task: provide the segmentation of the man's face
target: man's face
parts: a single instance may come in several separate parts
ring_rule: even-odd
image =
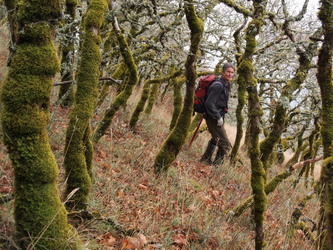
[[[225,69],[225,71],[222,71],[222,75],[227,82],[230,82],[232,79],[234,75],[234,70],[231,66],[230,68]]]

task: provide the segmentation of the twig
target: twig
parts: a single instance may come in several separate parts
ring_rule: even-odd
[[[111,84],[120,84],[123,82],[120,80],[116,80],[110,77],[102,77],[98,79],[101,81],[111,81]],[[57,86],[62,85],[69,84],[73,82],[73,80],[67,80],[69,81],[58,82],[54,83],[53,86]]]
[[[0,197],[0,204],[3,204],[10,201],[14,199],[14,196],[11,194],[7,194]]]

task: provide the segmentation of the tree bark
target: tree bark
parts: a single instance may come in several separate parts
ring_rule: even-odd
[[[173,130],[164,142],[155,159],[154,168],[156,173],[161,173],[162,171],[166,171],[175,159],[185,141],[191,121],[191,118],[193,110],[193,103],[196,74],[196,63],[198,50],[202,37],[204,28],[203,21],[197,15],[193,4],[193,0],[191,0],[185,3],[185,12],[188,24],[191,31],[191,41],[190,50],[185,64],[186,78],[186,93],[182,111]]]
[[[318,68],[317,79],[320,87],[322,100],[322,122],[321,131],[324,155],[324,159],[321,176],[321,181],[324,189],[322,196],[322,212],[324,213],[325,223],[323,223],[321,229],[325,226],[326,232],[326,240],[319,246],[325,249],[333,249],[333,156],[332,152],[333,132],[332,128],[333,120],[333,96],[332,67],[333,45],[333,25],[332,21],[333,17],[333,0],[322,0],[320,10],[318,15],[321,21],[324,32],[324,40],[318,58]],[[322,229],[320,233],[324,232]],[[322,241],[324,239],[320,237]]]
[[[124,88],[117,96],[110,106],[105,112],[103,118],[101,122],[97,127],[93,135],[93,142],[96,144],[105,133],[109,127],[111,123],[114,116],[119,109],[121,107],[126,104],[128,100],[132,93],[133,88],[137,83],[139,81],[137,67],[131,50],[124,36],[121,32],[120,28],[118,26],[117,20],[118,19],[114,18],[113,23],[113,27],[116,34],[120,49],[121,54],[123,58],[125,64],[129,72],[129,80]]]
[[[53,25],[48,21],[58,19],[61,13],[60,1],[54,0],[45,1],[41,0],[34,1],[26,0],[17,6],[18,10],[15,17],[18,27],[16,50],[13,56],[7,77],[4,82],[1,94],[1,100],[3,104],[1,116],[4,135],[4,142],[8,150],[13,167],[15,180],[14,189],[15,202],[14,207],[14,215],[16,226],[17,238],[22,249],[76,249],[79,245],[73,229],[67,222],[67,212],[60,199],[59,192],[57,187],[58,169],[54,156],[51,150],[46,128],[50,118],[50,95],[52,87],[52,78],[59,70],[59,63],[51,34],[54,34]]]
[[[101,55],[100,54],[100,45],[101,41],[100,34],[100,28],[104,20],[104,15],[107,9],[107,2],[103,0],[92,0],[89,5],[85,18],[81,62],[77,82],[77,88],[74,107],[70,115],[70,121],[66,133],[66,140],[64,165],[66,171],[67,185],[65,193],[67,195],[77,188],[80,188],[73,196],[71,200],[66,204],[69,209],[74,209],[79,210],[86,209],[88,205],[88,198],[91,187],[91,162],[93,151],[91,150],[90,131],[90,121],[97,103],[98,91],[97,85],[100,72]]]
[[[249,145],[248,150],[251,162],[251,184],[254,202],[254,206],[253,210],[255,226],[255,249],[263,249],[264,245],[264,229],[263,231],[264,214],[266,207],[267,197],[266,199],[265,187],[266,173],[260,160],[259,136],[260,132],[260,119],[262,112],[259,102],[259,99],[257,91],[257,81],[254,76],[253,57],[257,44],[256,37],[260,32],[261,27],[263,24],[263,18],[267,2],[266,0],[254,0],[253,2],[254,12],[252,21],[248,25],[246,31],[246,47],[240,63],[238,71],[239,75],[238,81],[243,81],[247,87],[248,97],[249,130],[249,134],[251,143]]]

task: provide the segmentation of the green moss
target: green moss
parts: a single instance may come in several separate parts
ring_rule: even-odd
[[[5,143],[14,169],[15,183],[15,194],[14,215],[19,246],[23,249],[29,248],[40,249],[78,249],[79,245],[75,233],[67,222],[67,213],[60,199],[56,181],[58,176],[58,167],[50,147],[46,129],[49,118],[49,111],[50,93],[52,85],[52,78],[59,69],[59,64],[51,37],[51,26],[44,22],[47,18],[39,20],[39,18],[57,16],[61,9],[52,9],[52,14],[45,9],[51,7],[59,7],[57,1],[48,1],[47,6],[39,6],[40,1],[20,3],[19,8],[20,17],[25,26],[20,34],[16,52],[12,59],[10,69],[1,91],[2,108],[1,113],[1,119]],[[35,15],[36,11],[41,12]]]
[[[186,16],[191,33],[191,38],[190,53],[185,64],[186,70],[186,92],[183,107],[180,115],[174,128],[168,137],[163,144],[158,154],[155,159],[154,168],[156,173],[160,173],[163,171],[167,171],[169,167],[175,159],[184,143],[187,136],[189,127],[191,122],[191,118],[193,110],[194,91],[196,75],[196,67],[195,69],[196,57],[203,32],[202,20],[197,17],[193,3],[193,1],[188,1],[185,5],[185,10]]]
[[[126,104],[128,100],[132,93],[133,88],[137,83],[139,79],[138,77],[138,73],[136,64],[134,60],[132,52],[123,34],[119,31],[115,30],[120,49],[121,54],[123,58],[125,64],[128,71],[128,81],[126,85],[123,90],[119,93],[109,108],[105,112],[102,121],[98,126],[95,131],[93,135],[93,140],[96,144],[102,136],[103,136],[110,125],[113,118],[115,114],[119,109],[121,107]]]
[[[148,79],[144,84],[143,89],[140,100],[137,105],[131,117],[130,122],[129,124],[131,129],[134,129],[139,118],[140,113],[143,111],[145,103],[148,98],[150,90],[150,83],[151,83]]]
[[[67,185],[65,195],[69,195],[74,189],[79,188],[72,197],[70,202],[66,204],[69,209],[75,209],[79,210],[86,209],[88,205],[88,198],[91,187],[91,178],[92,166],[91,166],[93,155],[92,145],[90,141],[90,121],[97,103],[98,91],[98,80],[100,73],[100,65],[101,61],[100,48],[101,38],[99,35],[99,29],[103,22],[103,18],[107,8],[107,3],[103,0],[93,0],[89,5],[85,21],[85,31],[83,39],[81,60],[77,80],[77,89],[75,97],[75,105],[70,115],[70,120],[66,134],[66,142],[64,163],[66,171]]]
[[[19,6],[18,15],[18,20],[19,22],[21,27],[22,27],[26,24],[43,21],[51,21],[53,18],[54,20],[59,18],[61,14],[61,1],[59,0],[47,1],[49,0],[36,0],[32,1],[18,1],[18,8]]]
[[[170,131],[173,129],[176,124],[176,123],[181,111],[182,101],[182,94],[181,89],[183,82],[181,78],[179,80],[179,78],[173,80],[173,92],[174,92],[173,96],[174,100],[173,104],[174,108],[171,121],[170,124]]]
[[[148,103],[146,107],[145,112],[148,115],[150,115],[156,99],[159,89],[159,85],[155,84],[153,84],[152,86],[151,84],[151,89],[149,94]]]

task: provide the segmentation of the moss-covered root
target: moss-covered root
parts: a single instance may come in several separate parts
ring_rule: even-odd
[[[93,135],[93,143],[97,143],[101,137],[105,134],[106,131],[109,127],[115,114],[120,108],[126,104],[128,100],[132,93],[133,87],[137,84],[139,79],[138,77],[138,73],[136,64],[134,60],[132,52],[125,38],[120,29],[117,25],[116,19],[114,19],[113,24],[114,29],[118,41],[121,54],[123,58],[125,64],[129,72],[129,78],[128,82],[125,87],[117,96],[110,106],[105,112],[102,120],[97,127]]]
[[[185,141],[191,121],[191,118],[193,110],[193,103],[194,93],[196,74],[196,63],[197,55],[203,32],[204,28],[203,21],[197,16],[194,5],[192,0],[185,3],[185,12],[188,24],[191,31],[191,40],[190,51],[185,64],[186,72],[186,92],[184,101],[183,108],[179,117],[176,125],[168,137],[163,144],[156,157],[154,164],[154,168],[156,173],[161,173],[162,171],[166,171],[175,159]]]
[[[67,180],[66,195],[70,194],[75,188],[80,188],[72,197],[70,201],[66,204],[69,209],[77,209],[79,210],[86,209],[88,204],[88,197],[91,186],[91,169],[92,151],[90,139],[90,119],[93,114],[96,105],[98,93],[98,78],[100,74],[100,65],[101,61],[100,48],[101,39],[99,30],[104,20],[104,15],[107,9],[107,2],[104,0],[92,0],[89,5],[85,19],[81,61],[77,82],[77,90],[75,98],[75,104],[70,116],[70,120],[68,128],[66,132],[66,141],[64,165],[65,167]]]
[[[67,222],[67,212],[61,201],[57,187],[58,167],[50,147],[46,129],[49,120],[50,106],[50,94],[52,86],[52,78],[59,70],[59,61],[57,57],[51,34],[54,32],[52,26],[47,20],[56,19],[61,15],[60,1],[51,0],[47,1],[21,1],[16,16],[20,29],[16,50],[13,56],[7,77],[4,81],[1,93],[2,108],[1,113],[1,119],[4,136],[4,142],[8,150],[14,171],[15,180],[14,189],[15,197],[14,214],[18,243],[22,249],[76,249],[80,246],[74,231]]]

